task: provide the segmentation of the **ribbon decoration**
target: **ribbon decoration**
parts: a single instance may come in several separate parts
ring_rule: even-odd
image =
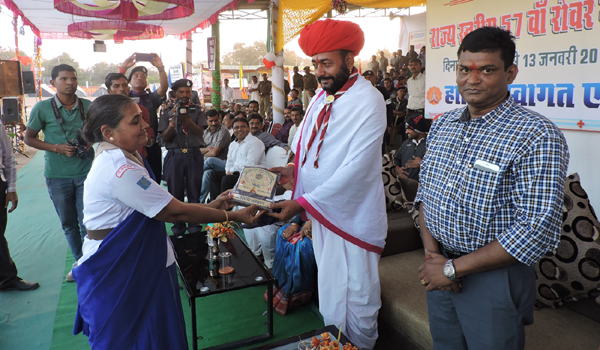
[[[68,34],[73,37],[77,37],[86,39],[105,40],[114,40],[115,43],[121,43],[126,40],[158,39],[164,37],[164,32],[162,27],[153,25],[133,22],[111,21],[89,21],[75,23],[68,25]]]
[[[194,0],[89,0],[85,3],[80,2],[85,0],[54,0],[54,7],[59,11],[73,15],[114,20],[132,21],[133,22],[140,20],[169,20],[191,16],[194,12]],[[93,5],[88,2],[93,1]]]

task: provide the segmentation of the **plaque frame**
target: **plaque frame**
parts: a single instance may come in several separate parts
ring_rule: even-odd
[[[264,209],[270,210],[268,206],[274,202],[274,198],[281,175],[276,173],[270,172],[267,168],[258,166],[245,166],[240,175],[233,189],[232,194],[234,202],[244,206],[249,206],[255,204]]]

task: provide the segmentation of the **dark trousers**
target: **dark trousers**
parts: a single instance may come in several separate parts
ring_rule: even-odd
[[[156,143],[150,147],[146,147],[147,155],[147,160],[155,176],[157,184],[160,184],[162,177],[162,162],[161,147]]]
[[[234,187],[240,175],[238,171],[231,175],[226,175],[226,173],[222,171],[213,171],[210,175],[210,196],[212,201],[219,196],[223,192]]]
[[[201,191],[204,162],[204,155],[198,150],[188,153],[177,153],[173,150],[169,150],[164,162],[164,178],[167,183],[168,191],[178,200],[183,201],[187,194],[187,203],[199,203],[199,199]],[[181,235],[187,230],[190,232],[200,232],[202,227],[198,224],[191,224],[186,228],[186,222],[176,222],[172,229],[173,233],[177,235]]]
[[[8,246],[8,243],[5,237],[5,233],[7,222],[7,208],[0,208],[0,288],[14,281],[17,277],[17,269],[15,263],[11,258]],[[0,180],[0,204],[4,204],[6,201],[6,197],[7,185],[4,181]]]
[[[524,349],[525,341],[525,334],[524,327],[533,323],[533,309],[536,295],[534,266],[529,266],[519,263],[515,263],[505,267],[468,275],[461,281],[462,289],[460,293],[435,291],[427,292],[427,298],[430,329],[434,344],[433,350],[460,350],[464,349],[509,350]]]

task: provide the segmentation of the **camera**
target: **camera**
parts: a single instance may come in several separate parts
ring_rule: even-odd
[[[87,159],[87,151],[88,153],[87,146],[87,142],[83,137],[81,129],[79,130],[78,130],[76,138],[71,141],[67,142],[68,145],[71,146],[77,147],[76,152],[77,157],[81,159]]]
[[[180,127],[181,123],[179,120],[179,117],[184,116],[189,116],[194,113],[195,113],[197,109],[197,105],[189,105],[187,106],[183,105],[183,101],[180,99],[181,100],[177,100],[173,108],[174,108],[175,113],[175,124]]]
[[[176,105],[176,115],[177,117],[182,116],[186,116],[196,112],[196,107],[195,105],[183,106],[178,102]]]

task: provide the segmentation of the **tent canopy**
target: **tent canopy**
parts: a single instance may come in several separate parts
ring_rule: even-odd
[[[70,24],[91,21],[108,21],[104,19],[79,16],[58,11],[54,7],[54,0],[0,0],[0,4],[4,5],[22,17],[25,25],[29,25],[34,33],[43,39],[64,39],[69,38],[67,29]],[[191,16],[170,20],[158,20],[138,21],[141,23],[153,25],[162,27],[165,35],[171,35],[185,38],[196,29],[204,29],[215,23],[220,12],[229,9],[264,9],[268,8],[269,0],[193,0],[194,6],[194,12]],[[81,0],[80,3],[94,3],[89,0]]]

